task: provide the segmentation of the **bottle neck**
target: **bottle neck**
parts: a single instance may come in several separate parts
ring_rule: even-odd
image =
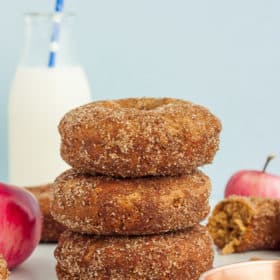
[[[20,62],[20,66],[27,67],[48,67],[48,63],[50,52],[51,37],[52,35],[54,26],[52,14],[45,14],[33,13],[31,14],[26,14],[25,17],[24,43]],[[74,16],[70,14],[63,14],[59,29],[59,38],[57,44],[57,49],[55,66],[77,65],[78,63],[76,56],[75,43],[72,32],[72,25]]]

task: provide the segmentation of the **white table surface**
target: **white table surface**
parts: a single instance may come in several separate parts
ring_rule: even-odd
[[[13,280],[56,280],[55,267],[56,262],[53,256],[53,252],[56,246],[54,245],[43,244],[45,245],[39,245],[31,257],[24,263],[12,272],[10,279]],[[252,252],[222,256],[216,252],[214,264],[215,267],[228,264],[242,261],[246,261],[253,257],[263,258],[268,259],[280,259],[280,251],[276,252],[268,251],[254,251]]]

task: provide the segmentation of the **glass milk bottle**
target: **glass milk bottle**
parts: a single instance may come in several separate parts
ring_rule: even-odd
[[[65,113],[71,109],[91,101],[90,88],[84,71],[75,57],[73,48],[72,27],[74,16],[70,14],[63,15],[60,27],[60,38],[58,44],[58,50],[55,62],[55,67],[48,67],[48,62],[50,47],[50,42],[53,26],[52,15],[33,13],[25,14],[25,42],[21,59],[12,84],[9,103],[9,179],[11,184],[21,186],[36,185],[51,182],[62,172],[68,168],[60,156],[60,139],[57,127],[60,120]]]

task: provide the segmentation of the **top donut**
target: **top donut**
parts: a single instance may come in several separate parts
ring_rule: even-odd
[[[211,162],[219,146],[219,134],[221,130],[221,123],[213,114],[203,107],[184,100],[165,98],[131,98],[108,101],[98,101],[73,109],[64,116],[59,125],[59,130],[61,137],[61,155],[64,160],[73,167],[87,173],[121,177],[163,176],[168,175],[173,176],[190,173],[198,167]]]

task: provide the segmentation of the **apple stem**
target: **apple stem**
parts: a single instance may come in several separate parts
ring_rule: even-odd
[[[273,155],[269,155],[267,158],[262,171],[263,172],[265,173],[268,165],[272,159],[273,159],[277,156]]]

